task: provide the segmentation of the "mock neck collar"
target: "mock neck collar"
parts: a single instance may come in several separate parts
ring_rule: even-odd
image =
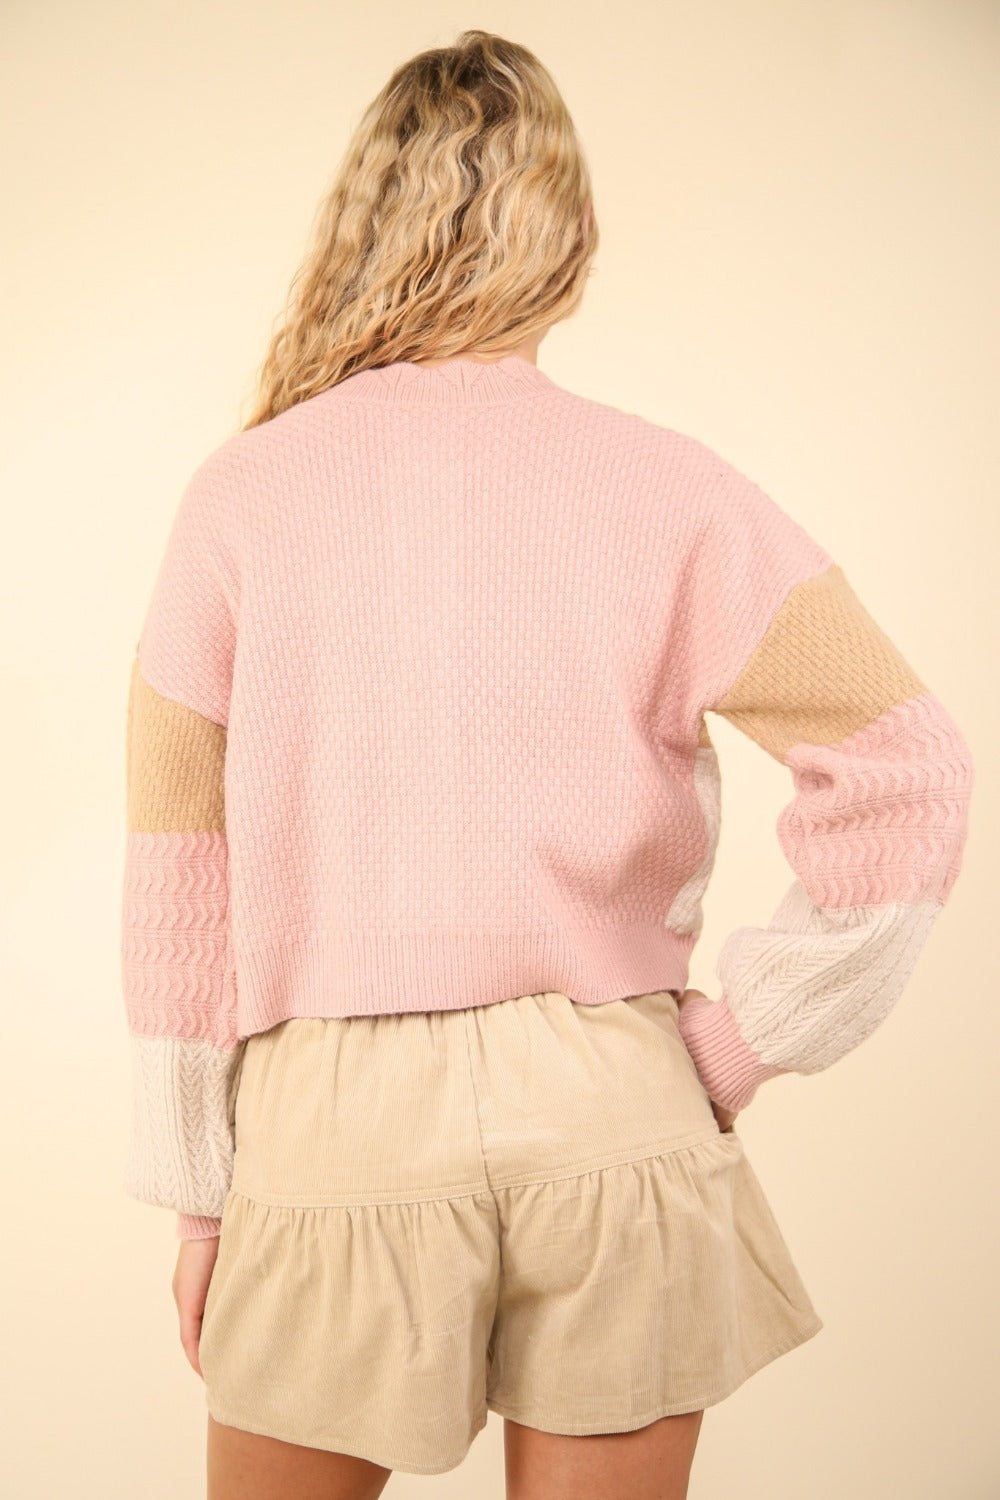
[[[510,354],[490,361],[480,361],[465,356],[451,357],[438,366],[425,366],[405,360],[360,370],[340,381],[332,389],[340,393],[341,399],[411,405],[505,405],[560,391],[560,387],[533,363],[519,355]]]

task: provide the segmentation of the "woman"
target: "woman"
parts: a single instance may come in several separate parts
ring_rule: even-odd
[[[896,1001],[960,868],[973,764],[956,724],[861,605],[833,558],[750,480],[696,439],[568,391],[537,368],[541,338],[579,306],[598,241],[585,162],[559,91],[530,51],[480,30],[400,66],[365,114],[323,210],[282,329],[271,343],[252,419],[203,462],[183,494],[136,650],[130,686],[123,971],[135,1077],[127,1191],[177,1211],[181,1245],[173,1284],[185,1352],[206,1382],[210,1500],[378,1496],[393,1469],[438,1474],[459,1464],[492,1410],[503,1417],[509,1495],[684,1497],[704,1409],[822,1327],[732,1123],[766,1079],[825,1068],[871,1033]],[[705,714],[722,714],[794,773],[796,795],[777,825],[795,879],[768,927],[734,930],[719,956],[719,999],[685,987],[719,832],[719,773]]]

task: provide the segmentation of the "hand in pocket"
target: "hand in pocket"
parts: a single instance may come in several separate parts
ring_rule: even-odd
[[[729,1131],[737,1117],[738,1112],[731,1111],[710,1098],[711,1106],[721,1132]],[[676,998],[679,1012],[688,1000],[697,996],[704,999],[709,998],[696,989],[687,988]]]

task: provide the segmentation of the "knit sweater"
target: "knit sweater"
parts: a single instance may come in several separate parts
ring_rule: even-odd
[[[233,1168],[235,1091],[245,1039],[288,1018],[447,1010],[555,990],[586,1006],[686,984],[720,832],[720,768],[705,715],[722,716],[790,771],[794,791],[776,826],[793,878],[767,926],[737,926],[717,955],[718,996],[683,1005],[679,1029],[710,1098],[735,1111],[747,1105],[764,1079],[825,1069],[866,1038],[892,1010],[960,870],[973,772],[969,748],[947,710],[873,619],[828,551],[747,476],[697,438],[563,388],[530,362],[512,354],[488,365],[462,357],[434,367],[403,361],[359,371],[264,423],[226,438],[197,468],[180,498],[132,660],[126,727],[127,815],[121,957],[132,1066],[130,1142],[123,1186],[133,1198],[174,1209],[181,1238],[217,1234]]]

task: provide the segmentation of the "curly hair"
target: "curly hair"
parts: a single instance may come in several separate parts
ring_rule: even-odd
[[[498,354],[573,313],[580,303],[598,243],[588,168],[566,105],[549,73],[529,49],[484,30],[463,30],[453,46],[422,51],[397,68],[361,117],[330,189],[317,210],[310,247],[291,284],[284,314],[258,374],[255,406],[243,429],[260,424],[364,368],[396,361]]]

